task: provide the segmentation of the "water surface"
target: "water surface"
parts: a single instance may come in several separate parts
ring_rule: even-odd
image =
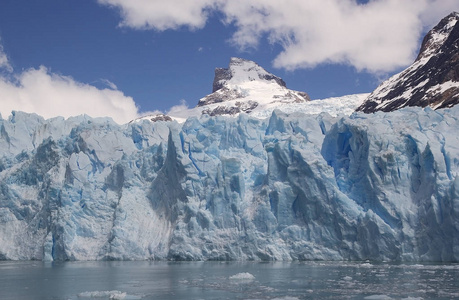
[[[327,262],[277,262],[271,263],[243,262],[67,262],[63,263],[23,262],[8,262],[0,262],[0,299],[4,300],[15,299],[163,299],[274,299],[278,300],[317,299],[459,299],[459,264],[386,264]]]

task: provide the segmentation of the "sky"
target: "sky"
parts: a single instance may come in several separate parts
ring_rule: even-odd
[[[87,114],[93,117],[109,116],[119,123],[125,123],[139,116],[160,111],[166,113],[171,109],[184,106],[194,107],[200,99],[211,92],[215,67],[227,67],[231,57],[239,57],[255,61],[268,71],[283,78],[289,88],[307,92],[313,100],[352,94],[371,92],[385,79],[409,66],[417,55],[423,36],[446,15],[459,9],[457,0],[231,0],[0,0],[0,114],[6,119],[13,109],[36,113],[46,118]]]

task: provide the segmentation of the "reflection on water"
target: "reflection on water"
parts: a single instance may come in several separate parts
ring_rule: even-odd
[[[459,299],[459,265],[455,264],[382,264],[335,262],[297,262],[287,263],[281,262],[267,263],[245,262],[77,262],[55,263],[29,262],[0,262],[0,299],[166,299],[281,299],[285,300],[308,299]]]

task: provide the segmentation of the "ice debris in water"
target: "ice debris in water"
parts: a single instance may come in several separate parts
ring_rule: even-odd
[[[111,291],[93,291],[83,292],[79,294],[78,295],[79,298],[106,298],[115,300],[122,299],[126,299],[127,293],[115,290]]]
[[[392,298],[386,295],[370,295],[372,296],[368,296],[363,299],[374,300],[388,300],[392,299]]]
[[[239,273],[235,275],[229,277],[229,279],[234,280],[254,280],[255,278],[255,276],[247,272],[242,272],[244,273]]]

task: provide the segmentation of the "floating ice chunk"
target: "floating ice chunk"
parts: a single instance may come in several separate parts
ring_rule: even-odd
[[[412,266],[412,267],[417,268],[424,268],[424,265],[420,264],[415,264],[413,265]]]
[[[360,264],[359,267],[369,268],[373,267],[373,265],[369,263],[362,263],[364,264]]]
[[[129,295],[128,297],[127,293],[115,290],[111,291],[91,291],[83,292],[79,294],[78,295],[79,298],[102,298],[114,300],[125,299],[142,299],[139,297]]]
[[[255,278],[255,276],[247,272],[242,272],[244,273],[239,273],[235,275],[229,277],[229,279],[234,280],[254,280]]]
[[[386,295],[370,295],[372,296],[368,296],[363,299],[378,300],[388,300],[392,299],[392,298]]]

